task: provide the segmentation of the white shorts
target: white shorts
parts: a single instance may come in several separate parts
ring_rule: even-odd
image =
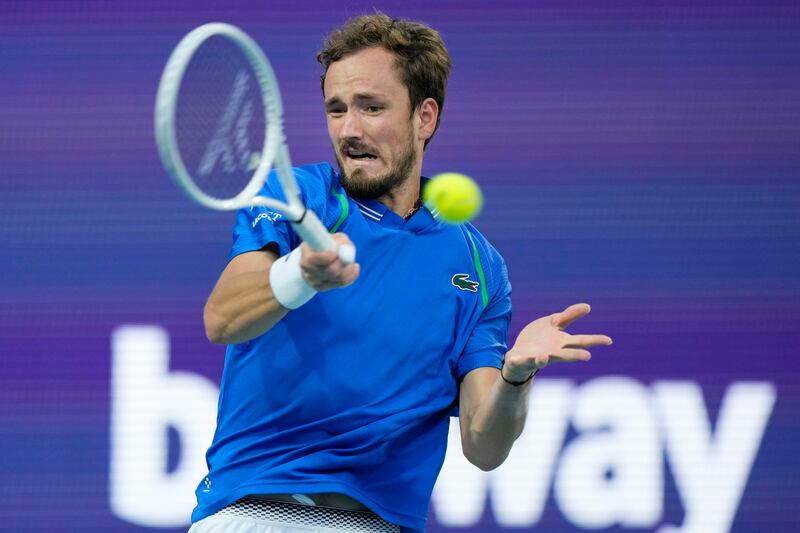
[[[370,511],[355,511],[308,505],[269,501],[246,497],[208,517],[193,524],[188,533],[374,533],[399,533],[399,526],[389,523]]]

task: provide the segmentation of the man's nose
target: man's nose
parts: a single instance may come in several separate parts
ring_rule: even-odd
[[[342,118],[341,128],[339,133],[340,139],[359,139],[362,137],[363,131],[360,118],[356,112],[348,110]]]

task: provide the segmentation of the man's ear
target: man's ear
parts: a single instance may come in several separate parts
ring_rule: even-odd
[[[431,138],[436,128],[439,115],[439,106],[433,98],[426,98],[420,105],[416,113],[419,120],[418,135],[418,140],[426,141]]]

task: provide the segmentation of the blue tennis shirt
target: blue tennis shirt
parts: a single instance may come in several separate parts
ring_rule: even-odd
[[[339,492],[357,499],[388,521],[413,531],[424,530],[432,489],[444,459],[450,415],[457,415],[459,382],[464,375],[480,366],[500,367],[506,348],[506,335],[511,314],[510,287],[504,262],[496,250],[469,224],[455,226],[440,223],[424,208],[406,221],[377,201],[348,197],[330,164],[317,164],[294,169],[305,204],[316,212],[328,230],[345,232],[356,245],[361,276],[349,287],[322,292],[257,338],[228,347],[221,382],[216,433],[207,454],[208,476],[199,482],[192,520],[196,522],[248,494]],[[282,256],[300,244],[286,217],[261,206],[238,211],[231,257],[276,243]],[[284,198],[274,174],[269,179],[262,194]]]

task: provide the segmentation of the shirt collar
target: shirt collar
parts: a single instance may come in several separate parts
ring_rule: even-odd
[[[431,211],[424,205],[407,220],[391,210],[386,206],[380,202],[374,199],[353,197],[348,195],[352,200],[363,216],[368,220],[386,227],[398,229],[404,229],[417,233],[435,224],[438,224],[437,213]],[[429,179],[423,176],[420,179],[422,188]],[[339,177],[338,172],[336,177],[338,182]]]

